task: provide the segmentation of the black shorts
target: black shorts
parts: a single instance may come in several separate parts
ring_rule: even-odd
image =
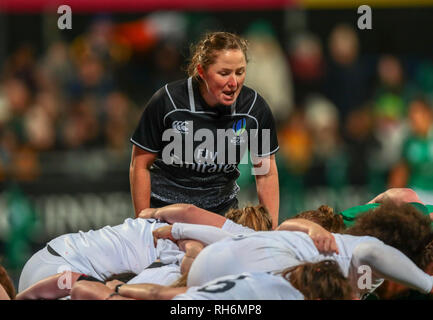
[[[231,209],[237,209],[238,207],[238,201],[236,197],[229,202],[223,204],[217,207],[211,208],[202,208],[204,209],[218,214],[223,215]],[[152,197],[151,196],[150,203],[150,207],[153,208],[160,208],[167,205],[171,205],[170,204]]]

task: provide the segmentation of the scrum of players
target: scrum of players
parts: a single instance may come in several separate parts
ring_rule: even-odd
[[[176,204],[156,209],[150,208],[143,210],[138,218],[125,220],[123,224],[88,231],[62,235],[52,240],[28,260],[22,271],[17,294],[5,268],[0,268],[0,299],[10,299],[147,300],[350,300],[374,297],[381,299],[394,299],[403,298],[414,292],[431,296],[433,284],[433,232],[431,226],[431,206],[423,204],[412,189],[391,189],[375,197],[369,203],[338,213],[324,204],[315,210],[305,211],[283,222],[273,231],[271,218],[266,208],[261,205],[231,210],[222,216],[188,204]]]

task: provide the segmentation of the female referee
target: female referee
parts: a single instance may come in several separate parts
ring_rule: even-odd
[[[255,91],[243,85],[246,73],[247,57],[247,42],[236,35],[225,32],[215,32],[206,35],[195,47],[188,69],[189,78],[168,84],[156,92],[145,107],[139,123],[131,139],[133,145],[130,168],[130,186],[136,217],[144,209],[150,207],[157,208],[167,205],[180,202],[193,204],[201,208],[221,214],[237,206],[237,195],[239,188],[236,182],[239,172],[237,167],[248,147],[255,169],[256,185],[259,202],[270,211],[274,229],[278,224],[279,196],[278,175],[274,155],[279,149],[273,116],[265,100]]]

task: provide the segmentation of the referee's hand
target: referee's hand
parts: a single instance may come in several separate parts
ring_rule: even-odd
[[[173,237],[171,231],[173,226],[169,225],[157,229],[153,231],[154,244],[156,248],[158,238],[159,239],[168,239],[174,242],[176,242],[176,241]]]

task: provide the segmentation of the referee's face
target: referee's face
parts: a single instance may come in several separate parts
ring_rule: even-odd
[[[246,60],[242,50],[223,50],[218,52],[214,63],[208,66],[206,70],[199,68],[199,74],[204,81],[204,85],[202,85],[201,92],[205,100],[211,107],[220,104],[229,106],[235,102],[244,83],[246,71]]]

